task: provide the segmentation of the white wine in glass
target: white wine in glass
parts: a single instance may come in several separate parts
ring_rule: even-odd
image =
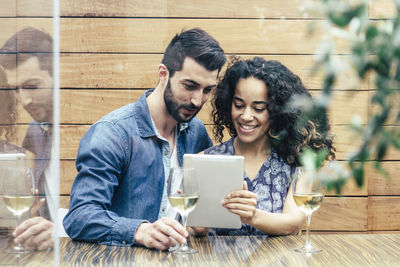
[[[167,190],[168,194],[168,198],[171,206],[181,215],[182,219],[182,225],[186,230],[187,220],[187,216],[196,206],[200,197],[199,192],[199,183],[197,174],[194,168],[184,168],[178,167],[176,168],[171,168],[168,180],[168,186]],[[172,250],[172,253],[190,254],[198,251],[185,244],[179,246],[174,250]]]
[[[306,223],[306,227],[307,235],[306,243],[303,247],[295,249],[295,251],[303,253],[317,253],[323,250],[313,247],[310,240],[310,230],[311,216],[313,212],[319,208],[323,199],[324,193],[324,189],[323,184],[318,178],[311,174],[306,172],[301,168],[297,168],[294,177],[292,184],[293,196],[296,204],[305,214],[307,219]]]
[[[34,201],[34,196],[35,190],[33,176],[31,169],[22,167],[15,165],[17,166],[5,167],[0,168],[0,194],[2,199],[8,210],[14,214],[16,218],[16,227],[21,223],[21,215],[29,210],[32,205]],[[15,246],[7,250],[8,253],[24,253],[29,251],[20,244],[16,244]]]

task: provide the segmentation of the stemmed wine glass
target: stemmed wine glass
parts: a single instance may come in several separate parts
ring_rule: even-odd
[[[307,235],[306,244],[302,247],[295,249],[295,251],[303,253],[317,253],[321,251],[321,249],[313,247],[310,240],[310,228],[311,216],[313,212],[319,208],[323,199],[324,193],[324,187],[322,182],[317,176],[315,172],[308,172],[301,168],[297,168],[294,177],[292,184],[293,195],[296,205],[305,213],[307,220],[306,225]]]
[[[35,194],[34,181],[33,176],[30,168],[23,168],[19,166],[9,167],[5,167],[3,166],[0,170],[0,194],[4,203],[9,211],[10,211],[15,215],[16,219],[16,227],[21,223],[21,215],[25,212],[29,210],[32,205],[34,201],[34,192]],[[16,244],[11,248],[6,251],[9,253],[24,253],[29,251],[20,244]]]
[[[177,167],[175,168],[171,168],[169,175],[168,181],[168,185],[167,189],[169,202],[172,207],[176,209],[181,216],[182,220],[182,225],[186,230],[187,221],[187,217],[190,212],[195,208],[198,202],[199,198],[199,183],[198,176],[194,168],[187,168]],[[174,250],[171,252],[173,253],[190,254],[198,251],[185,244],[186,245],[181,244]]]

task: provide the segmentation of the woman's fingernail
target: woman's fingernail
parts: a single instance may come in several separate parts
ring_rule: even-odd
[[[15,238],[14,241],[15,244],[19,244],[20,240],[19,238]]]

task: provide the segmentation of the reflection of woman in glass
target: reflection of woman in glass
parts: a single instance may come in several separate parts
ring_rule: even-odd
[[[299,230],[304,221],[304,213],[297,208],[290,189],[290,178],[299,162],[299,153],[306,147],[315,148],[326,148],[330,153],[330,158],[334,158],[334,149],[332,145],[332,139],[327,133],[328,127],[326,118],[316,118],[312,120],[305,120],[303,116],[303,104],[312,99],[299,78],[283,65],[276,61],[267,61],[259,57],[249,60],[235,60],[228,68],[215,93],[213,105],[214,133],[218,140],[222,142],[225,128],[233,138],[225,142],[206,150],[205,154],[222,154],[241,155],[245,157],[245,177],[244,190],[240,190],[230,193],[224,200],[222,204],[231,212],[240,216],[243,224],[241,229],[216,229],[216,234],[227,235],[281,235],[295,233]]]
[[[6,77],[2,69],[0,69],[0,103],[2,103],[0,106],[0,153],[14,153],[19,152],[24,153],[25,149],[12,144],[10,143],[16,141],[16,131],[15,124],[17,117],[17,113],[16,109],[17,103],[16,94],[15,90],[7,88],[7,84]]]

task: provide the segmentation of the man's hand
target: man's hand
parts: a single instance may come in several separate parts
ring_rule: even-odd
[[[165,217],[153,223],[143,223],[139,226],[137,230],[134,238],[135,242],[143,245],[149,248],[155,248],[161,250],[165,250],[178,244],[175,242],[177,241],[182,244],[186,244],[186,237],[188,236],[188,232],[184,228],[178,221]]]
[[[39,216],[39,212],[40,208],[44,205],[45,201],[45,198],[41,198],[39,201],[39,196],[37,188],[35,191],[35,195],[34,199],[33,204],[30,209],[30,217],[34,217]]]
[[[35,217],[27,220],[20,224],[13,233],[13,235],[15,238],[14,242],[17,244],[22,244],[26,248],[30,250],[42,250],[53,247],[53,235],[54,223],[45,219],[42,217]]]
[[[245,181],[243,185],[243,190],[238,190],[231,193],[227,195],[221,204],[231,212],[240,216],[242,223],[250,223],[254,217],[256,213],[257,200],[257,196],[255,193],[248,191],[247,183]]]

